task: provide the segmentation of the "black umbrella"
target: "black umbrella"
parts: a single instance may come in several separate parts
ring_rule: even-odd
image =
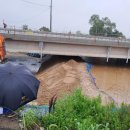
[[[8,109],[14,110],[18,109],[21,106],[37,98],[37,94],[40,82],[34,76],[26,67],[27,66],[21,65],[15,65],[11,63],[5,63],[7,64],[0,65],[0,106],[10,108]]]

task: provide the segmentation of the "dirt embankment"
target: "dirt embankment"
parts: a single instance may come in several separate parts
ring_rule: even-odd
[[[86,95],[91,97],[95,97],[99,95],[101,96],[103,104],[105,104],[109,102],[113,102],[113,99],[108,95],[106,93],[99,90],[92,81],[89,74],[86,70],[86,63],[80,63],[73,60],[70,60],[66,62],[61,62],[49,67],[38,74],[37,73],[37,77],[41,82],[41,83],[38,94],[38,98],[37,100],[38,104],[48,104],[49,101],[52,96],[56,94],[58,96],[56,97],[61,97],[66,93],[73,91],[76,88],[82,88],[82,92]]]

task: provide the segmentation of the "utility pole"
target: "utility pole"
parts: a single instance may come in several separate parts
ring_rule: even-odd
[[[52,33],[52,0],[51,0],[50,9],[50,30]]]

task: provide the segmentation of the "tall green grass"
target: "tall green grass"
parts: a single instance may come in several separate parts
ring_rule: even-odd
[[[55,106],[55,110],[42,118],[42,125],[48,130],[51,124],[52,126],[50,129],[55,130],[55,129],[60,130],[66,130],[64,129],[73,130],[119,130],[128,130],[130,127],[130,107],[123,104],[120,108],[117,108],[114,104],[110,104],[106,106],[102,106],[101,103],[101,99],[100,97],[94,98],[93,99],[82,95],[80,89],[76,90],[71,94],[69,95],[66,95],[64,98],[57,101]],[[56,127],[54,128],[53,128],[53,124]]]
[[[29,130],[37,128],[41,128],[39,127],[42,126],[47,130],[129,130],[130,128],[130,105],[128,105],[122,104],[121,107],[117,107],[113,104],[109,104],[106,106],[102,106],[100,97],[94,98],[90,98],[82,95],[81,91],[82,90],[78,89],[72,93],[59,100],[57,100],[55,105],[52,111],[44,116],[42,118],[37,115],[34,111],[30,110],[22,116],[22,122],[25,129]]]
[[[30,110],[29,110],[24,114],[22,116],[22,123],[25,130],[31,130],[37,127],[41,128],[40,127],[39,124],[39,120],[37,116],[36,116],[34,111]]]

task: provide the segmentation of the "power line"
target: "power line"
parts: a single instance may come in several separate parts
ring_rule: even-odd
[[[52,33],[52,6],[53,8],[52,4],[52,0],[51,0],[50,7],[49,5],[45,5],[33,2],[32,2],[25,0],[21,0],[24,2],[35,5],[42,6],[46,6],[50,8],[50,30]]]
[[[48,8],[44,10],[43,10],[36,14],[27,19],[25,19],[17,22],[19,23],[19,24],[24,22],[25,23],[29,21],[29,22],[33,20],[33,19],[37,19],[35,18],[40,16],[48,10],[50,9]]]
[[[39,6],[43,6],[50,7],[49,5],[45,5],[33,2],[32,2],[25,0],[21,0],[21,1],[31,4]]]

